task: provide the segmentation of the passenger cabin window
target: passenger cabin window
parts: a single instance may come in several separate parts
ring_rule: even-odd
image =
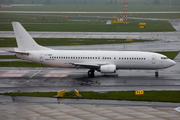
[[[132,58],[130,57],[131,58],[126,57],[128,58],[124,57],[126,58],[121,57],[123,58],[120,57],[117,59],[122,60],[120,59],[125,60],[145,60],[147,58]],[[163,58],[163,57],[160,59],[169,59],[167,58]],[[104,58],[107,59],[111,59],[109,58]],[[115,56],[114,59],[116,59]]]

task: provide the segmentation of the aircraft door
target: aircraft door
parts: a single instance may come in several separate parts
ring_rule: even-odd
[[[156,64],[156,56],[154,54],[152,57],[152,64]]]
[[[43,63],[44,58],[43,54],[40,54],[40,62]]]

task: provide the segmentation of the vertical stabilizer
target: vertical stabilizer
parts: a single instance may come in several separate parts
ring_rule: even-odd
[[[49,50],[49,48],[44,47],[37,44],[34,40],[29,34],[23,27],[19,22],[12,22],[13,27],[16,39],[16,40],[18,47],[19,51],[25,51],[40,50]]]

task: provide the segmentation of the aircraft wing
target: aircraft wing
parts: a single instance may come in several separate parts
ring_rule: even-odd
[[[99,64],[93,63],[68,63],[77,67],[88,68],[98,68],[102,65]]]

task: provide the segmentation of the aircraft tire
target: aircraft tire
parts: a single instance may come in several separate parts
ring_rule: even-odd
[[[89,78],[93,78],[94,76],[94,70],[89,70],[88,72],[88,76]]]
[[[156,70],[155,75],[156,78],[157,76],[158,78],[159,74]]]

